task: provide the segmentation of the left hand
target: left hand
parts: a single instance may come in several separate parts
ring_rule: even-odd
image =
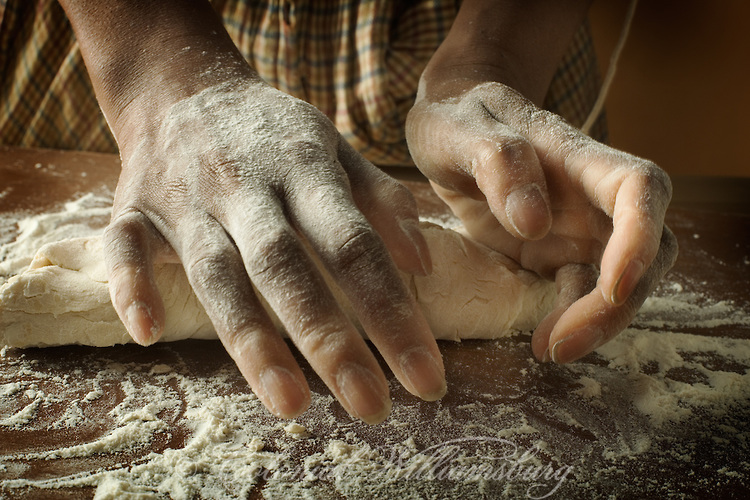
[[[614,337],[631,322],[642,303],[673,264],[677,253],[676,240],[663,221],[671,195],[671,183],[665,172],[649,161],[612,149],[589,138],[556,115],[540,109],[511,88],[498,82],[464,80],[454,85],[456,90],[433,100],[422,87],[407,122],[407,140],[416,165],[430,179],[436,192],[462,220],[471,237],[517,260],[523,266],[557,282],[558,297],[554,309],[536,328],[531,346],[537,358],[563,363],[578,359]]]

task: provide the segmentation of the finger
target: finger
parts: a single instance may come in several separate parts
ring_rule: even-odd
[[[601,288],[605,298],[614,305],[622,304],[633,291],[641,277],[650,265],[658,252],[666,209],[671,197],[671,184],[666,174],[655,166],[648,166],[641,169],[632,170],[617,191],[613,220],[613,233],[605,249],[601,266],[602,271]]]
[[[472,161],[473,175],[493,214],[510,233],[517,237],[527,240],[536,240],[545,236],[549,231],[552,221],[549,198],[543,172],[532,146],[523,137],[508,132],[495,137],[494,141],[478,141],[475,146],[475,156]]]
[[[527,242],[520,240],[504,230],[484,202],[467,197],[433,184],[436,193],[464,223],[464,227],[473,239],[514,259],[523,267],[532,270],[548,279],[554,279],[559,269],[569,263],[584,262],[600,262],[603,251],[602,241],[606,241],[611,233],[611,219],[601,212],[590,210],[588,203],[582,210],[577,207],[559,209],[554,211],[554,224],[552,230],[540,242]]]
[[[166,316],[162,299],[154,279],[153,266],[156,255],[165,245],[161,237],[144,214],[137,211],[125,211],[116,216],[105,230],[103,239],[105,259],[108,275],[110,296],[115,309],[132,338],[141,345],[150,345],[158,340],[163,330]]]
[[[576,302],[560,317],[549,337],[549,351],[551,359],[558,363],[567,363],[583,357],[608,341],[629,325],[638,310],[656,285],[671,267],[676,259],[677,251],[676,239],[669,229],[665,226],[661,239],[660,249],[652,265],[623,304],[616,306],[607,301],[599,289],[600,285],[593,291]]]
[[[561,317],[574,303],[587,294],[596,286],[597,269],[590,265],[571,264],[561,267],[556,274],[556,285],[557,295],[553,309],[538,325],[533,334],[531,344],[534,355],[541,361],[546,362],[551,360],[549,345],[552,332]]]
[[[548,164],[563,166],[572,182],[586,195],[590,202],[611,217],[613,221],[613,231],[602,256],[600,288],[606,300],[613,305],[623,304],[651,264],[658,253],[666,209],[671,198],[671,183],[667,174],[651,162],[612,149],[585,136],[554,115],[547,114],[532,129],[531,136]]]
[[[545,176],[535,150],[526,138],[503,122],[501,117],[493,112],[498,103],[485,103],[481,100],[465,99],[449,111],[454,119],[442,127],[432,123],[422,128],[424,137],[419,138],[425,144],[440,145],[439,151],[449,151],[448,157],[433,158],[434,166],[427,166],[428,176],[442,186],[462,193],[473,198],[486,200],[495,216],[508,231],[516,237],[528,240],[541,239],[550,229],[552,220]]]
[[[332,179],[315,188],[293,193],[289,201],[291,212],[299,228],[316,228],[305,233],[310,244],[345,294],[369,338],[379,350],[395,375],[408,391],[426,400],[438,399],[445,394],[446,384],[442,358],[433,335],[414,298],[404,284],[381,238],[361,213],[351,208],[354,204],[347,186]],[[319,202],[321,197],[328,201],[325,205]]]
[[[426,275],[431,272],[432,265],[427,243],[419,228],[419,220],[416,201],[407,188],[375,167],[353,150],[348,143],[342,140],[339,149],[339,159],[347,172],[354,202],[370,223],[381,236],[393,259],[398,268],[410,274]]]
[[[339,307],[293,228],[286,224],[282,208],[256,200],[251,218],[233,217],[228,226],[242,252],[245,268],[251,280],[275,313],[293,341],[334,395],[352,416],[370,423],[379,423],[390,413],[391,405],[387,381],[377,361],[360,335]]]
[[[310,402],[310,393],[304,376],[287,345],[278,333],[256,296],[245,271],[244,264],[233,243],[216,221],[210,219],[199,223],[185,224],[182,228],[186,237],[179,251],[190,283],[212,322],[220,339],[255,393],[272,413],[283,418],[291,418],[305,411]]]

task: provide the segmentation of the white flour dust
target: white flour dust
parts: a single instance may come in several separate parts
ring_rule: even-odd
[[[631,327],[583,361],[566,366],[542,365],[529,358],[527,337],[483,343],[487,351],[520,361],[521,367],[497,382],[493,394],[454,386],[445,402],[427,403],[406,399],[383,425],[372,427],[352,422],[325,389],[314,389],[311,410],[291,423],[272,418],[228,362],[216,369],[205,369],[202,356],[223,354],[217,343],[191,353],[167,345],[149,348],[160,360],[141,360],[144,351],[134,345],[103,350],[73,348],[21,351],[2,348],[0,362],[0,495],[56,488],[93,487],[97,498],[242,498],[259,488],[265,498],[378,497],[425,498],[463,498],[505,495],[541,497],[610,491],[680,492],[680,488],[713,487],[724,484],[746,484],[750,476],[747,402],[750,398],[750,340],[694,334],[695,329],[730,327],[748,331],[750,314],[730,302],[715,300],[672,280],[648,300]],[[0,246],[0,280],[25,267],[38,246],[57,239],[97,233],[108,219],[111,200],[85,195],[58,212],[13,220],[14,234]],[[657,482],[649,475],[650,467],[664,472]],[[397,382],[391,378],[391,391],[398,392]],[[716,424],[709,428],[702,424],[707,419]],[[37,467],[55,472],[38,474]]]
[[[108,196],[98,196],[88,193],[73,201],[65,203],[60,211],[28,216],[21,214],[0,216],[0,285],[28,266],[37,250],[46,243],[98,234],[109,221],[112,210],[112,198]]]

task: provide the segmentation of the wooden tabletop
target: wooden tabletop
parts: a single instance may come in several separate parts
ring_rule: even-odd
[[[675,180],[675,201],[666,218],[681,245],[678,262],[632,325],[611,346],[567,367],[533,361],[527,333],[495,341],[441,342],[449,383],[449,392],[441,402],[423,403],[403,390],[388,371],[394,405],[394,417],[376,427],[352,421],[298,354],[315,396],[311,410],[294,421],[307,429],[304,438],[293,438],[284,425],[262,409],[218,341],[188,341],[143,348],[131,345],[100,349],[73,346],[43,349],[5,349],[0,359],[0,497],[47,498],[93,498],[97,479],[112,474],[142,491],[179,496],[175,489],[149,487],[147,477],[135,474],[139,466],[197,445],[188,409],[159,413],[148,441],[96,452],[52,453],[99,441],[120,431],[116,417],[133,387],[166,392],[187,405],[189,383],[220,388],[204,404],[243,401],[243,421],[230,424],[224,438],[228,441],[253,433],[263,442],[263,452],[280,455],[301,467],[310,456],[329,458],[332,441],[383,451],[411,447],[413,453],[422,453],[449,442],[478,460],[508,467],[522,463],[509,457],[507,447],[532,453],[535,463],[559,474],[567,466],[571,472],[561,480],[500,475],[472,480],[420,475],[401,480],[367,482],[368,468],[351,471],[363,477],[356,488],[332,476],[287,484],[269,477],[245,478],[253,498],[307,493],[312,498],[364,498],[371,495],[435,498],[494,498],[506,495],[556,498],[702,496],[741,498],[750,491],[750,403],[747,398],[750,375],[750,179],[685,178]],[[118,176],[119,160],[110,155],[0,148],[0,242],[13,240],[16,220],[25,214],[48,212],[88,191],[111,196]],[[413,175],[405,184],[416,194],[422,214],[441,215],[447,210],[423,181]],[[75,427],[63,424],[72,407],[81,411]],[[189,490],[185,497],[205,497],[208,490]],[[238,480],[226,471],[218,471],[224,482]],[[127,404],[147,405],[149,400],[135,398]],[[102,395],[88,398],[97,387]]]

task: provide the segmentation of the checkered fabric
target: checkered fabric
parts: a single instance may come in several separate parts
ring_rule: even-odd
[[[212,3],[240,51],[265,80],[281,90],[312,103],[326,114],[349,142],[369,160],[380,166],[412,166],[404,136],[404,123],[415,96],[419,77],[429,58],[446,35],[457,12],[457,1],[421,0],[352,0],[322,1],[306,0],[268,1],[217,0]],[[51,0],[0,0],[0,144],[116,153],[117,147],[98,106],[72,30],[58,2]],[[599,91],[597,67],[588,27],[584,27],[577,35],[555,77],[544,105],[567,118],[573,125],[581,126]],[[603,117],[594,129],[594,136],[603,139]]]
[[[87,72],[70,25],[62,9],[56,1],[0,0],[0,144],[11,145],[110,152],[117,152],[117,147],[96,101]]]

